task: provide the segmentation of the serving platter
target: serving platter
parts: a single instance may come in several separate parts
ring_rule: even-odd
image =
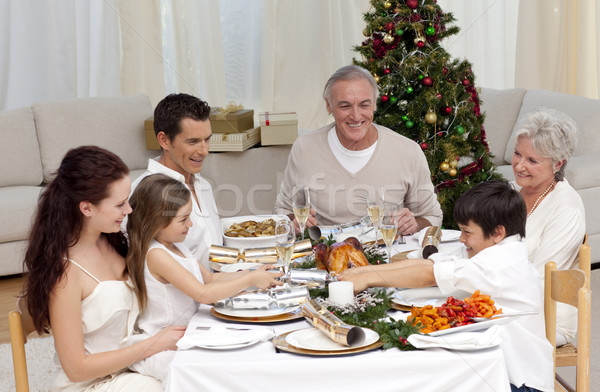
[[[440,336],[457,333],[464,332],[473,332],[482,331],[486,330],[495,325],[500,325],[505,324],[510,322],[514,319],[510,317],[505,317],[501,318],[497,318],[466,325],[462,326],[445,329],[428,333],[427,335],[432,336]]]
[[[210,310],[211,315],[223,320],[245,323],[273,323],[294,320],[304,317],[303,316],[301,309],[297,307],[288,308],[286,312],[270,315],[254,315],[240,316],[238,312],[236,317],[230,312],[225,312],[229,314],[221,312],[224,308],[220,308],[218,312],[214,306]]]
[[[366,346],[356,347],[351,347],[341,350],[314,350],[297,347],[291,344],[287,340],[287,336],[298,331],[290,331],[280,335],[273,339],[273,343],[276,349],[279,350],[292,353],[313,356],[330,356],[353,355],[377,349],[383,346],[383,342],[379,339],[375,342]]]

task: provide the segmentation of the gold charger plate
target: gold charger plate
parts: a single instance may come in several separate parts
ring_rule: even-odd
[[[272,316],[252,317],[238,317],[222,314],[218,312],[212,307],[210,310],[211,315],[224,320],[245,323],[271,323],[294,320],[304,317],[301,308],[299,307],[293,311],[285,313]]]
[[[280,335],[273,339],[273,343],[276,349],[292,353],[315,356],[335,356],[356,354],[377,349],[383,346],[383,342],[380,340],[367,346],[354,348],[349,347],[347,350],[338,350],[326,351],[305,349],[294,346],[288,343],[286,340],[287,335],[296,331],[290,331]]]

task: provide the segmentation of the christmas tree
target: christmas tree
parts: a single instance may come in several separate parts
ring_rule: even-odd
[[[501,178],[494,171],[483,125],[484,115],[480,110],[480,102],[475,85],[475,76],[468,61],[451,58],[449,54],[440,44],[443,39],[458,33],[460,28],[451,25],[455,20],[451,13],[444,13],[434,0],[372,0],[370,10],[363,15],[367,25],[363,32],[367,39],[354,49],[362,55],[362,61],[354,60],[355,64],[364,67],[373,75],[380,88],[380,94],[373,122],[387,127],[417,142],[421,147],[428,161],[433,183],[444,214],[443,226],[447,228],[456,227],[452,215],[455,202],[462,193],[479,182]]]

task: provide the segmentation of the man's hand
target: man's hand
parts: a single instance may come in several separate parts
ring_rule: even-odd
[[[398,233],[402,235],[411,235],[419,231],[419,225],[413,213],[407,208],[403,208],[398,211],[397,216]]]

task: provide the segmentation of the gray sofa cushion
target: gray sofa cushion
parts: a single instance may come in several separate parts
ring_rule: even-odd
[[[551,108],[564,112],[573,118],[579,127],[578,145],[573,155],[578,156],[600,152],[600,110],[600,100],[586,98],[578,96],[537,89],[538,90],[529,90],[525,96],[515,128],[519,121],[529,113],[541,107]],[[515,143],[514,130],[508,142],[506,153],[504,157],[507,162],[510,162]]]
[[[13,187],[0,187],[0,216],[3,216],[0,220],[0,242],[5,242],[22,240],[27,238],[34,214],[35,214],[39,195],[43,188],[36,186],[17,186]]]
[[[131,170],[147,168],[147,161],[149,157],[156,155],[156,151],[148,151],[145,147],[145,140],[144,121],[152,115],[153,111],[148,97],[142,94],[133,96],[102,98],[103,97],[81,99],[59,102],[37,103],[32,106],[34,114],[39,142],[44,176],[47,180],[58,167],[65,153],[71,148],[83,145],[96,145],[107,149],[115,153],[123,159]]]
[[[39,185],[42,183],[42,165],[33,114],[31,108],[22,108],[13,110],[0,112],[0,139],[4,147],[0,156],[0,186]]]
[[[522,88],[518,88],[505,90],[499,90],[488,88],[481,88],[480,98],[482,102],[481,107],[486,114],[484,125],[488,142],[490,147],[490,152],[495,156],[492,160],[494,164],[499,165],[504,164],[507,143],[513,131],[521,106],[522,102],[527,90]]]

